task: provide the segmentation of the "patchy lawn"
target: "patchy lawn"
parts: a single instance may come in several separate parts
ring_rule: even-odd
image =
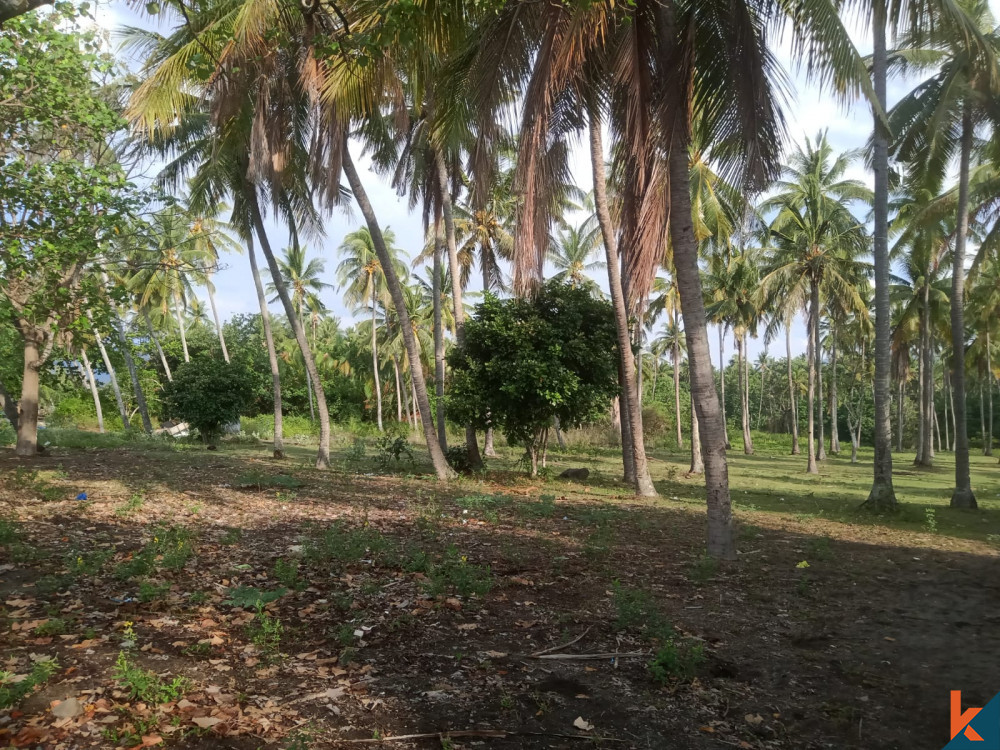
[[[686,457],[658,455],[652,466],[664,499],[638,504],[617,481],[613,452],[550,456],[554,465],[592,467],[587,482],[529,481],[510,472],[509,458],[488,476],[439,486],[416,465],[385,476],[354,446],[338,454],[334,472],[313,471],[305,448],[284,461],[269,459],[266,445],[231,445],[217,452],[128,444],[98,449],[52,447],[48,456],[25,462],[0,453],[0,623],[0,707],[0,743],[21,747],[338,748],[342,747],[629,748],[941,748],[948,740],[948,690],[962,689],[964,706],[983,706],[1000,688],[1000,584],[996,576],[1000,514],[995,498],[1000,476],[992,460],[976,458],[973,471],[984,509],[965,513],[947,509],[947,467],[921,475],[898,463],[904,510],[892,520],[857,513],[869,468],[831,457],[819,478],[806,477],[796,457],[732,457],[741,559],[722,567],[703,557],[704,517],[698,480],[682,477]]]

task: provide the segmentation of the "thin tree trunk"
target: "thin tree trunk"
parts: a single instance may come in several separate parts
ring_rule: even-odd
[[[897,441],[897,452],[902,452],[904,447],[904,413],[905,383],[901,378],[897,386],[897,420],[898,424]]]
[[[230,358],[224,336],[223,330],[218,313],[214,295],[214,287],[209,277],[206,281],[206,286],[214,321],[223,356],[226,363],[230,363]]]
[[[791,351],[790,334],[791,319],[785,320],[786,358],[788,383],[790,400],[791,420],[792,447],[791,451],[792,455],[800,455],[800,450],[798,424],[798,419],[797,396],[794,382]]]
[[[950,423],[949,418],[950,411],[949,406],[949,397],[950,391],[948,383],[948,371],[947,362],[943,368],[942,378],[943,384],[943,411],[944,433],[944,450],[951,450],[951,433],[949,430]]]
[[[419,347],[413,331],[411,320],[401,286],[387,248],[373,208],[350,155],[348,134],[345,134],[343,145],[343,170],[370,232],[377,255],[382,265],[387,287],[400,325],[406,351],[411,363],[419,363]],[[454,472],[448,465],[434,428],[424,376],[421,367],[410,367],[426,443],[437,477],[443,481],[454,476]]]
[[[746,340],[744,334],[735,332],[735,338],[737,349],[738,380],[741,403],[741,424],[744,452],[747,456],[753,453],[753,448],[749,425],[749,409],[746,371],[745,366],[746,354],[745,350]]]
[[[480,247],[480,261],[482,276],[484,294],[492,291],[492,283],[490,271],[490,267],[486,259],[486,247],[484,242]],[[488,420],[488,425],[485,431],[483,455],[488,458],[495,458],[497,455],[494,444],[494,431]],[[489,420],[490,413],[487,411],[487,419]]]
[[[18,413],[18,407],[17,403],[12,397],[2,381],[0,381],[0,403],[2,403],[3,412],[15,433],[18,431],[19,420]]]
[[[926,397],[929,423],[929,429],[932,433],[931,437],[927,442],[927,454],[932,461],[935,457],[935,453],[933,437],[933,430],[938,429],[938,452],[941,448],[940,432],[937,426],[937,419],[935,403],[935,372],[934,349],[932,338],[933,334],[929,325],[927,337],[927,393]]]
[[[554,417],[554,428],[557,440],[559,446],[562,451],[566,451],[567,447],[558,417]]]
[[[398,360],[394,353],[392,357],[395,378],[396,392],[397,422],[402,423],[403,421],[402,408],[402,391],[401,387]]]
[[[838,402],[837,346],[836,341],[836,332],[831,324],[831,334],[830,338],[831,344],[831,384],[830,405],[831,425],[830,452],[836,454],[840,453]]]
[[[927,320],[927,306],[924,302],[920,316],[918,338],[919,343],[918,348],[918,430],[916,450],[914,464],[918,466],[928,466],[925,450],[926,440],[928,436],[927,431],[928,414],[926,399],[926,343],[925,339]],[[924,287],[925,291],[927,287],[925,283]]]
[[[958,201],[957,214],[957,227],[953,257],[951,306],[951,325],[953,360],[953,386],[955,393],[956,448],[955,455],[955,486],[950,503],[951,507],[976,508],[977,502],[971,486],[969,447],[966,414],[964,303],[965,268],[964,264],[968,226],[969,185],[970,163],[974,130],[970,101],[963,102],[962,130],[961,134]]]
[[[268,354],[272,380],[274,420],[273,441],[273,454],[275,458],[283,458],[283,421],[279,366],[274,343],[269,310],[256,259],[252,235],[247,240],[249,261],[257,295],[261,317],[261,322]]]
[[[985,449],[986,441],[986,422],[984,402],[985,402],[985,397],[984,378],[980,377],[979,388],[979,402],[980,412],[981,434],[981,441],[983,445],[983,454],[986,455]]]
[[[932,401],[932,410],[933,422],[936,436],[937,446],[937,451],[940,452],[944,450],[943,445],[940,424],[938,417],[936,408]]]
[[[637,388],[640,410],[644,402],[644,355],[642,341],[642,316],[641,312],[638,316],[635,328],[635,340],[634,345],[637,352],[636,358],[637,380]]]
[[[102,357],[102,360],[109,375],[109,379],[123,425],[124,430],[130,430],[128,413],[125,407],[121,391],[115,370],[111,362],[102,339],[95,326],[93,331],[97,345]],[[92,315],[88,311],[88,317],[93,325]]]
[[[688,475],[700,475],[704,474],[705,470],[700,432],[696,406],[692,398],[691,407],[691,430],[692,434],[691,445],[691,460]]]
[[[142,313],[149,335],[157,351],[161,364],[164,368],[164,372],[168,382],[172,382],[172,373],[161,345],[150,320],[147,309],[143,308]]]
[[[653,379],[651,387],[651,401],[656,402],[656,393],[660,363],[660,358],[658,354],[653,355]]]
[[[152,426],[145,397],[138,375],[130,345],[124,332],[122,321],[116,310],[112,309],[111,314],[111,323],[118,339],[130,378],[144,430],[148,434],[152,434]],[[108,283],[105,276],[105,283]]]
[[[631,446],[632,464],[634,468],[634,487],[637,495],[654,498],[657,494],[650,475],[645,449],[639,397],[636,387],[636,382],[622,282],[619,267],[619,258],[614,236],[607,194],[604,167],[604,154],[601,136],[601,125],[598,107],[593,104],[590,108],[589,126],[591,163],[593,175],[595,207],[604,243],[610,290],[615,318],[621,368],[623,419],[623,459],[628,451],[628,442]],[[629,460],[625,458],[626,475],[629,468]],[[625,429],[628,424],[628,439]]]
[[[818,470],[815,446],[815,417],[816,373],[816,351],[815,320],[818,315],[819,301],[818,281],[811,278],[810,285],[810,307],[808,317],[808,344],[807,348],[808,370],[808,394],[807,439],[808,453],[807,473],[818,474]]]
[[[698,421],[705,472],[708,526],[707,552],[710,556],[725,559],[736,559],[726,452],[724,422],[712,371],[702,288],[700,276],[697,241],[695,237],[690,197],[688,144],[675,137],[669,154],[670,198],[670,235],[674,250],[674,262],[686,337],[691,385]]]
[[[381,386],[380,380],[377,347],[376,308],[376,292],[374,279],[369,279],[372,289],[371,299],[372,309],[371,319],[372,333],[371,340],[373,371],[374,386],[377,408],[377,424],[379,432],[383,432]]]
[[[87,382],[94,402],[99,431],[101,433],[105,432],[103,416],[103,412],[95,377],[85,347],[81,348],[81,357],[87,378]]]
[[[420,416],[417,409],[417,401],[414,383],[412,373],[412,365],[411,363],[410,386],[410,394],[412,406],[413,425],[413,429],[417,429],[419,424]]]
[[[680,397],[681,393],[680,384],[680,351],[679,342],[675,342],[672,348],[672,360],[674,387],[674,400],[675,412],[676,434],[677,445],[678,449],[683,449],[684,444],[681,423],[681,402]]]
[[[986,362],[987,368],[986,377],[986,381],[988,392],[988,411],[987,438],[985,442],[985,449],[984,454],[988,456],[993,456],[992,444],[993,442],[993,378],[991,362],[990,341],[989,329],[985,333],[986,345]]]
[[[950,450],[954,453],[956,449],[957,434],[955,408],[954,389],[951,380],[951,375],[949,371],[948,375],[949,389],[949,395],[951,422],[951,437]]]
[[[445,364],[445,355],[443,325],[441,277],[442,271],[442,261],[441,257],[443,242],[440,218],[435,220],[434,239],[433,274],[432,286],[433,294],[433,310],[434,332],[436,410],[437,426],[437,436],[441,451],[446,452],[448,448],[446,430],[444,394]]]
[[[329,468],[330,431],[329,415],[325,395],[305,333],[283,280],[276,260],[268,240],[255,187],[246,182],[245,189],[253,223],[272,278],[273,285],[281,301],[304,360],[305,369],[311,378],[316,401],[320,424],[319,444],[315,468],[322,469]]]
[[[185,363],[189,362],[190,358],[187,345],[185,328],[179,291],[175,290],[173,295],[174,299],[174,305],[175,315],[179,328],[179,334],[182,346],[182,350]]]
[[[464,333],[465,315],[462,292],[461,273],[458,260],[457,241],[453,213],[448,171],[442,151],[436,148],[434,152],[437,170],[451,275],[452,294],[457,345],[461,348],[464,344]],[[471,424],[466,426],[466,447],[469,463],[474,468],[481,468],[483,463],[478,444],[475,428]]]
[[[728,434],[728,423],[726,415],[725,374],[724,345],[725,331],[725,325],[720,322],[718,325],[720,368],[720,406],[722,418],[725,446],[727,450],[731,448],[731,444]]]
[[[920,413],[921,423],[919,432],[920,444],[917,455],[919,466],[932,466],[934,457],[933,437],[934,423],[933,372],[929,296],[929,284],[925,283],[923,291],[923,308],[921,312],[920,351],[921,359],[920,376]]]
[[[815,345],[814,354],[816,361],[816,375],[817,379],[816,396],[817,402],[816,406],[818,422],[817,427],[817,461],[825,461],[827,457],[825,443],[825,422],[823,376],[823,356],[820,332],[820,316],[821,312],[818,307],[814,322],[815,329],[814,333]]]
[[[308,369],[305,370],[307,385],[307,392],[309,397],[310,413],[310,421],[314,423],[315,421],[315,412],[313,388],[312,381]],[[303,304],[304,300],[300,299],[298,302],[298,316],[300,325],[304,327]],[[297,233],[292,235],[297,238]]]
[[[873,109],[874,125],[872,159],[874,178],[873,229],[873,247],[875,294],[875,379],[874,386],[875,424],[873,484],[865,504],[877,512],[895,510],[896,500],[892,480],[891,430],[890,410],[891,326],[891,308],[889,295],[890,265],[888,242],[888,134],[877,111]],[[872,72],[873,86],[879,108],[883,114],[887,110],[886,84],[887,77],[886,20],[886,0],[873,0],[873,41]]]
[[[39,372],[42,365],[39,349],[39,342],[29,333],[24,333],[24,358],[21,393],[19,403],[18,425],[15,452],[17,456],[30,457],[37,454],[37,432],[39,408],[39,393],[40,377]]]

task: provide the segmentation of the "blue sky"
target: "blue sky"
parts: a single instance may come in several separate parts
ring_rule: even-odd
[[[776,48],[776,54],[788,73],[791,86],[791,97],[786,110],[789,139],[796,143],[826,128],[831,144],[838,150],[862,148],[871,132],[871,116],[866,106],[859,101],[846,106],[838,103],[832,93],[806,81],[802,72],[797,70],[788,45],[782,40]],[[410,257],[415,257],[424,242],[420,213],[409,211],[406,197],[399,197],[386,181],[368,169],[367,159],[361,157],[359,145],[354,146],[354,155],[383,228],[390,228],[396,233],[397,243]],[[225,318],[237,313],[251,313],[259,311],[245,254],[223,258],[223,267],[215,277],[220,314]],[[351,206],[324,218],[325,237],[309,245],[310,256],[319,256],[326,263],[326,281],[335,285],[335,271],[338,261],[337,248],[345,235],[363,224],[360,214]],[[124,3],[112,2],[98,5],[97,18],[101,26],[111,31],[126,24],[142,24]],[[577,185],[586,191],[592,187],[589,158],[585,144],[577,142],[573,151],[572,166]],[[337,289],[332,287],[320,295],[328,308],[346,324],[352,320],[352,311],[345,306]],[[890,80],[888,93],[890,106],[912,87],[914,80]],[[288,243],[287,231],[270,223],[269,232],[273,247],[282,248]],[[801,320],[793,328],[793,350],[797,353],[805,352],[806,338]],[[870,41],[864,29],[854,30],[855,40],[863,54],[870,52]],[[859,161],[848,175],[871,185],[871,176]],[[749,348],[750,357],[755,357],[764,349],[762,340],[751,340]],[[772,346],[774,356],[784,356],[783,341],[777,341]],[[994,14],[1000,17],[1000,0],[989,0]],[[472,291],[477,288],[479,274],[473,273]],[[727,359],[732,353],[731,340],[727,345]],[[717,341],[715,332],[710,330],[710,341]],[[606,279],[597,279],[606,290]],[[202,289],[198,296],[206,297]]]

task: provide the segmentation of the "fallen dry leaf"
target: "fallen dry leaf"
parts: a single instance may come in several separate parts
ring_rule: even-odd
[[[578,716],[573,722],[573,726],[583,731],[590,731],[595,727],[593,725],[581,717]]]

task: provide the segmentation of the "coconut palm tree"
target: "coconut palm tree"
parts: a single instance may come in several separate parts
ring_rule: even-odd
[[[552,278],[563,283],[587,288],[599,294],[599,286],[587,274],[604,268],[606,263],[596,260],[591,260],[598,248],[600,237],[597,227],[587,230],[582,224],[581,226],[570,226],[560,229],[549,249],[549,260],[558,271]]]
[[[975,508],[977,504],[971,485],[965,406],[965,329],[964,316],[965,258],[970,212],[969,190],[975,131],[992,129],[997,121],[995,103],[1000,90],[1000,65],[998,61],[1000,38],[986,0],[971,0],[961,6],[969,26],[979,34],[957,33],[953,23],[940,24],[928,29],[918,28],[903,36],[891,60],[908,69],[928,70],[931,74],[896,105],[890,114],[890,123],[899,136],[892,147],[895,156],[911,166],[911,179],[937,193],[954,159],[958,159],[958,181],[955,242],[952,258],[951,322],[952,364],[951,380],[955,395],[956,446],[955,485],[951,500],[952,507]]]
[[[192,211],[189,205],[185,205],[184,209],[190,223],[189,232],[195,253],[202,257],[201,277],[207,292],[214,325],[224,359],[228,364],[230,359],[215,299],[215,289],[212,278],[219,265],[221,255],[228,252],[241,253],[243,248],[228,234],[229,225],[218,217],[230,210],[224,202],[212,207],[215,213],[206,211],[199,214]]]

